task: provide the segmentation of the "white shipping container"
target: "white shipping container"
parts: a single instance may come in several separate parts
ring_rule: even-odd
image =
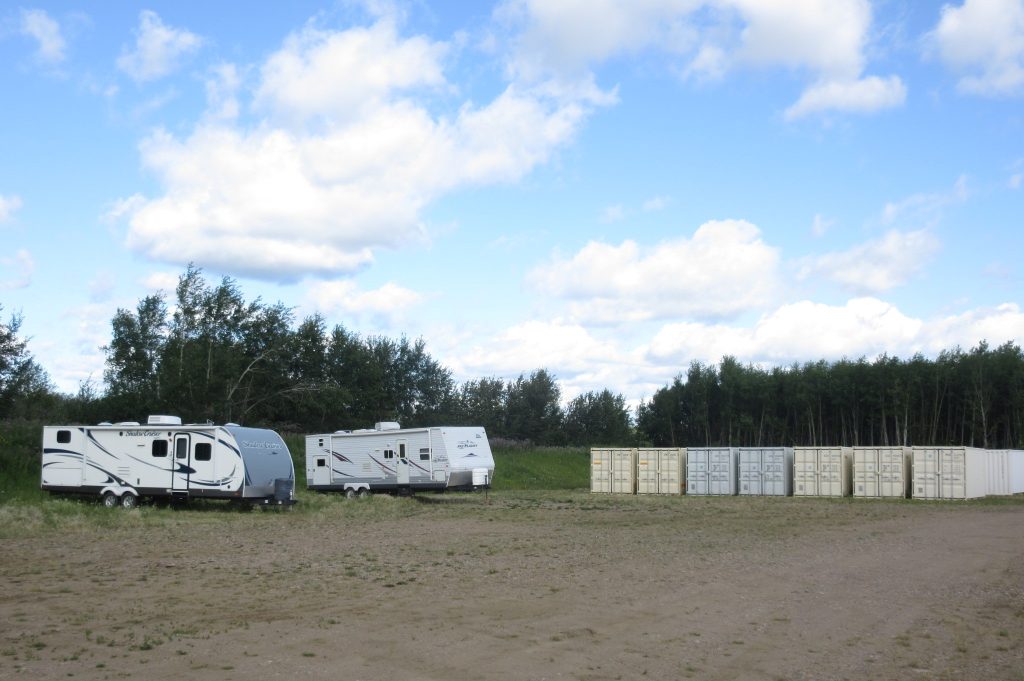
[[[911,479],[912,450],[908,447],[853,447],[854,463],[854,484],[853,497],[863,497],[905,498],[909,495]]]
[[[840,497],[852,495],[853,451],[851,447],[795,447],[794,452],[794,481],[793,492],[794,496],[815,496]]]
[[[791,447],[766,447],[764,448],[739,448],[739,476],[738,491],[740,495],[787,496],[792,495],[793,467],[794,453]]]
[[[986,495],[989,484],[989,451],[981,449],[968,447],[913,447],[914,473],[913,495],[915,499],[965,499],[982,497]]]
[[[738,449],[726,447],[708,448],[691,448],[687,447],[686,468],[687,494],[698,495],[737,495],[737,475]]]
[[[1024,493],[1024,450],[1006,450],[1008,457],[1008,463],[1010,483],[1010,494],[1016,494]]]
[[[665,494],[678,495],[682,493],[683,487],[683,468],[685,457],[685,449],[673,448],[639,448],[637,452],[637,494]]]

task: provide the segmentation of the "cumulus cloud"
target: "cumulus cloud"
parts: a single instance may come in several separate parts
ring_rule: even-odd
[[[114,206],[129,218],[128,246],[154,259],[182,264],[187,262],[264,279],[293,280],[309,275],[330,276],[349,274],[373,262],[375,250],[422,242],[426,236],[419,212],[434,198],[461,186],[515,181],[549,158],[552,152],[572,138],[594,104],[586,99],[563,99],[512,84],[484,106],[465,101],[453,115],[435,114],[403,93],[413,86],[445,87],[439,61],[448,48],[419,37],[404,39],[396,35],[393,21],[383,20],[377,26],[336,32],[305,30],[270,57],[261,71],[255,103],[271,117],[250,129],[226,121],[205,119],[184,139],[159,129],[140,144],[143,163],[159,179],[164,195],[150,199],[129,199]],[[343,112],[337,103],[359,99],[360,105]],[[317,92],[317,83],[332,96]]]
[[[171,272],[153,272],[142,279],[141,284],[149,291],[153,293],[161,291],[166,293],[176,291],[179,281],[179,275]]]
[[[365,291],[360,289],[353,281],[347,280],[316,282],[309,288],[308,297],[312,306],[316,311],[327,314],[345,314],[357,316],[367,315],[372,317],[385,318],[392,317],[417,304],[424,298],[417,292],[390,282],[377,289]]]
[[[125,49],[117,60],[118,68],[138,82],[152,81],[163,77],[176,70],[182,57],[198,50],[204,41],[201,37],[187,30],[166,25],[154,11],[144,9],[139,16],[139,25],[136,31],[136,41],[133,49]]]
[[[893,306],[875,298],[853,299],[841,307],[803,301],[785,305],[764,316],[752,327],[687,323],[666,325],[652,340],[649,350],[650,360],[661,362],[673,362],[683,365],[693,359],[715,363],[724,355],[736,356],[740,361],[778,365],[820,359],[838,359],[843,357],[872,356],[885,352],[900,354],[914,346],[923,328],[923,322],[906,316]]]
[[[678,317],[718,318],[731,316],[768,304],[774,297],[778,284],[779,252],[764,242],[757,227],[741,219],[705,222],[691,237],[665,241],[646,249],[630,239],[617,246],[592,241],[570,258],[556,258],[549,264],[536,268],[528,277],[533,286],[544,294],[569,300],[574,319],[593,324],[612,324]]]
[[[13,217],[14,213],[18,211],[22,206],[22,202],[19,196],[15,195],[4,196],[0,194],[0,224],[10,221]]]
[[[960,75],[957,89],[967,93],[994,96],[1020,93],[1024,86],[1024,0],[967,0],[961,6],[943,5],[939,22],[927,39],[930,52],[936,53],[946,66]]]
[[[4,274],[0,281],[0,290],[10,290],[26,288],[32,283],[32,278],[35,268],[35,263],[29,251],[21,249],[12,257],[6,257],[0,258],[0,265]]]
[[[796,3],[771,3],[760,0],[656,0],[628,3],[531,0],[509,0],[501,5],[497,16],[519,28],[509,66],[511,72],[527,78],[554,73],[569,79],[612,57],[652,49],[684,64],[679,69],[686,77],[717,80],[735,68],[787,68],[810,74],[813,83],[785,113],[788,120],[826,111],[868,113],[903,104],[907,91],[900,77],[865,75],[866,50],[872,18],[868,0],[812,0]]]
[[[901,285],[920,272],[931,257],[941,247],[938,239],[927,230],[906,231],[892,230],[882,236],[844,251],[833,252],[807,259],[802,262],[799,274],[801,278],[819,276],[827,278],[856,293],[880,293]]]

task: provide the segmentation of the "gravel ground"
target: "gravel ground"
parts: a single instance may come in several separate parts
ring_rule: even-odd
[[[0,679],[208,679],[279,678],[368,679],[627,679],[640,678],[759,679],[1024,679],[1024,501],[950,503],[790,498],[613,497],[579,492],[521,493],[354,500],[314,497],[292,512],[238,513],[213,503],[180,510],[145,507],[129,512],[58,502],[60,513],[28,506],[0,512]]]

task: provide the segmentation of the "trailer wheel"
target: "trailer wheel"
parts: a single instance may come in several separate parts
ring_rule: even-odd
[[[130,510],[136,508],[138,500],[137,496],[130,492],[126,492],[121,498],[121,503],[122,507],[126,510]]]
[[[352,499],[357,496],[357,492],[353,488],[349,487],[345,489],[344,495],[348,499]]]
[[[103,496],[102,501],[103,505],[107,508],[113,508],[119,505],[119,501],[117,495],[112,492],[107,491]]]
[[[368,498],[371,494],[370,490],[366,488],[361,488],[358,493],[359,498]]]

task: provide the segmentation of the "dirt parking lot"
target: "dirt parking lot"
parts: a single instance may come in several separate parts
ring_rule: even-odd
[[[358,499],[311,498],[303,510],[243,514],[212,504],[180,511],[147,507],[124,513],[64,502],[0,509],[4,549],[0,569],[0,679],[580,679],[1024,679],[1024,500],[958,503],[819,499],[606,497],[576,491]]]

